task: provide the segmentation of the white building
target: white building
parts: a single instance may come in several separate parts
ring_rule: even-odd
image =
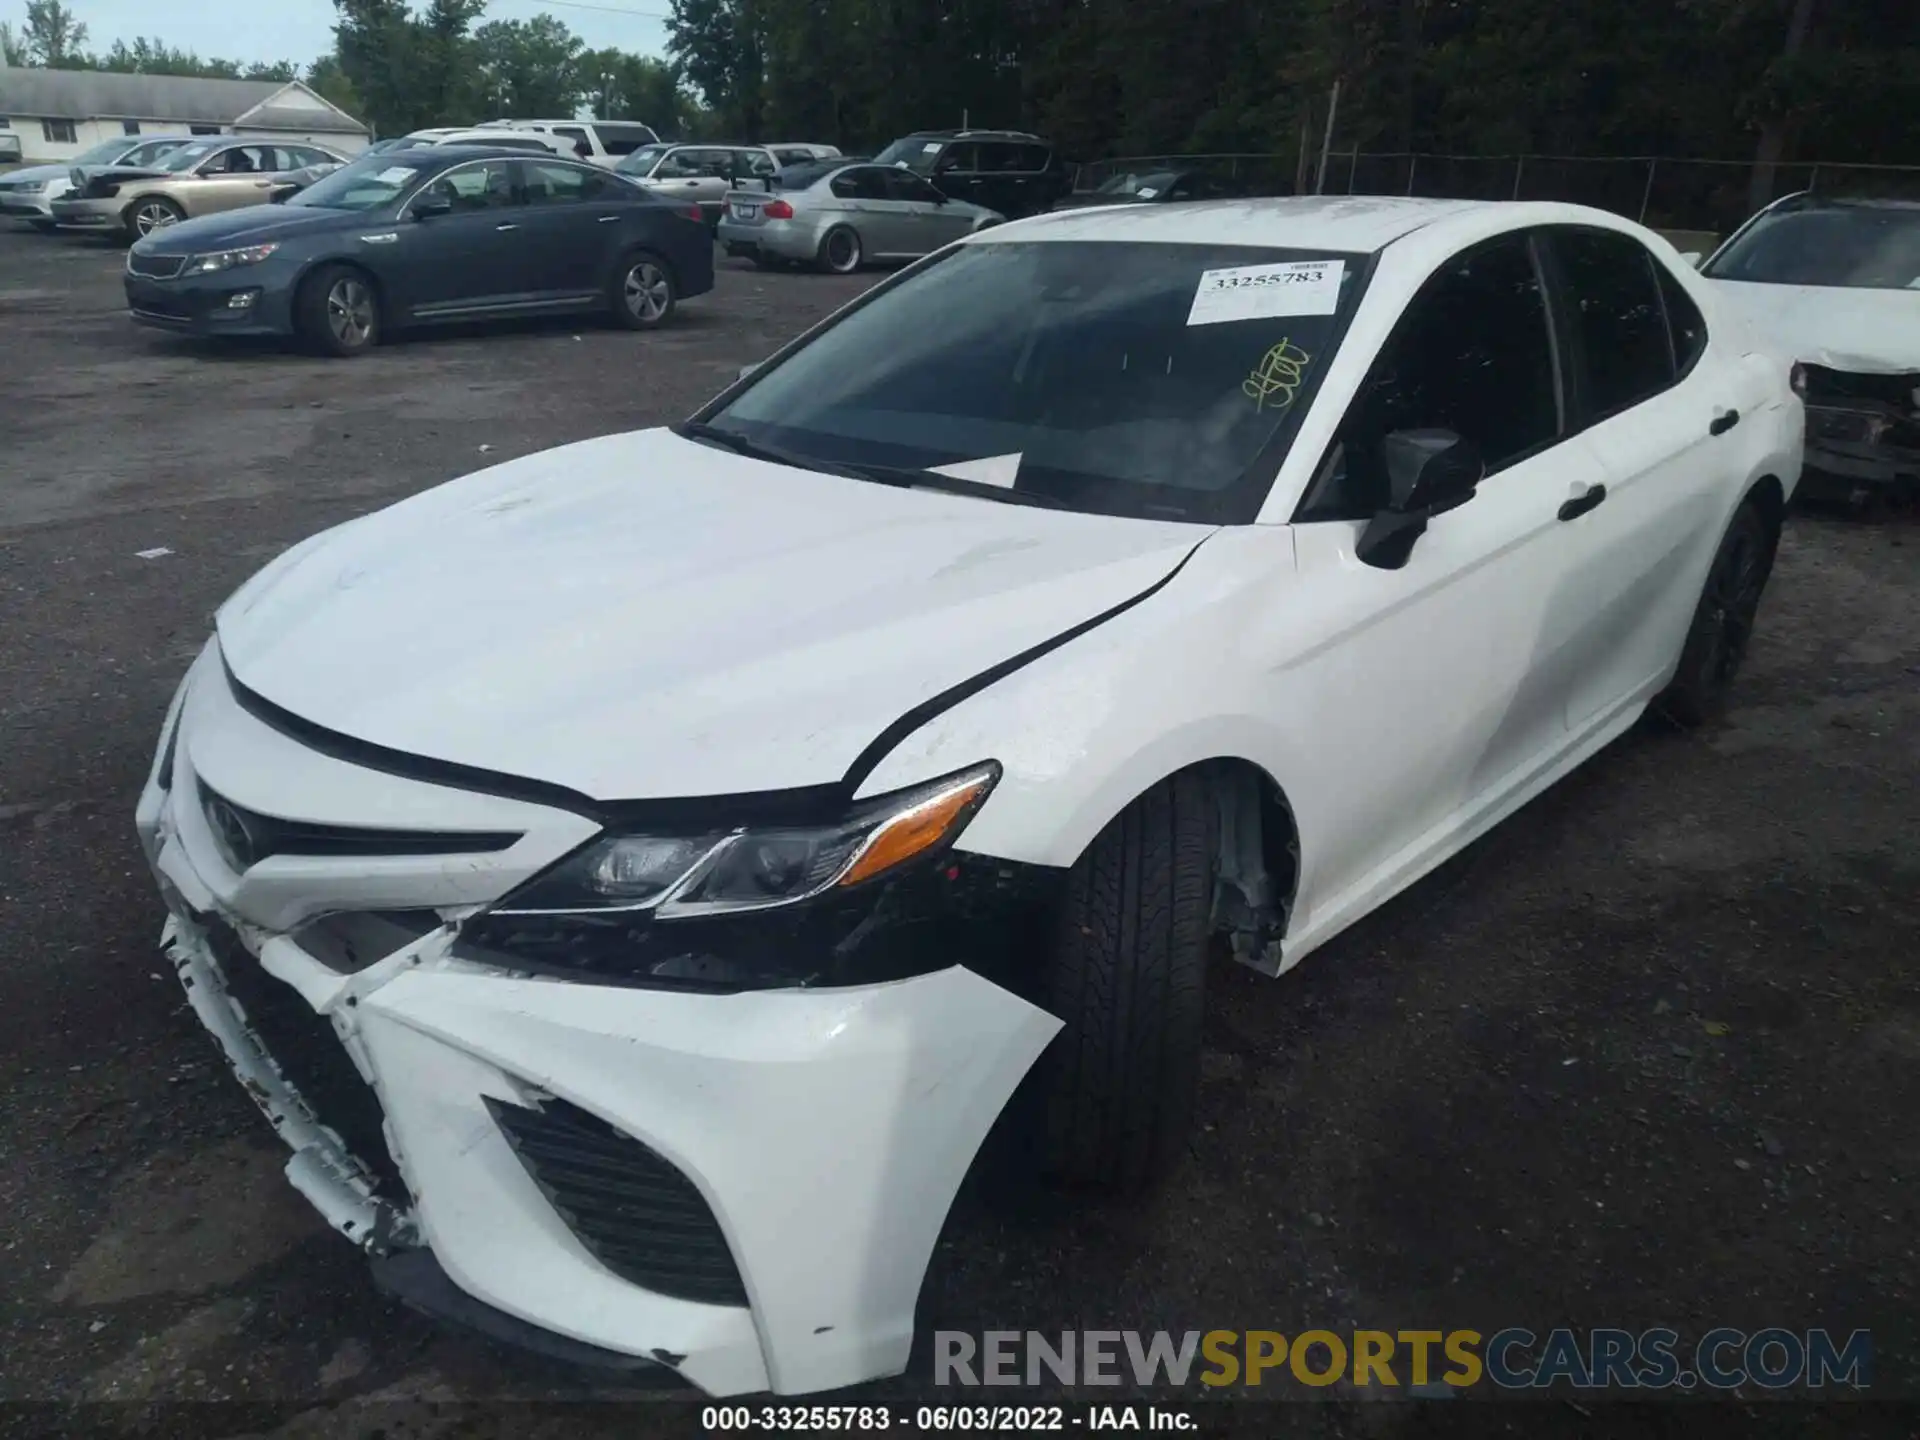
[[[368,128],[300,82],[252,81],[0,66],[0,132],[16,135],[26,164],[59,162],[116,136],[142,134],[233,134],[315,142],[351,156],[369,143]]]

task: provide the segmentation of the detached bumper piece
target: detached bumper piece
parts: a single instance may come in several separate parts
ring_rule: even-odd
[[[486,1104],[528,1172],[585,1248],[613,1273],[658,1294],[708,1304],[745,1307],[749,1302],[745,1286],[716,1216],[691,1180],[646,1145],[565,1101],[547,1100],[538,1110],[509,1105],[487,1097]]]

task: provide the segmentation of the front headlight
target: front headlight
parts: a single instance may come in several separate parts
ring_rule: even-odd
[[[47,188],[49,182],[45,181],[18,182],[13,188],[20,193],[37,194],[44,192]]]
[[[818,825],[749,827],[676,834],[604,834],[508,896],[491,913],[495,915],[588,915],[643,911],[660,920],[726,915],[777,908],[863,884],[950,845],[987,797],[1000,775],[998,763],[988,762],[946,778],[856,805],[842,818]]]
[[[261,245],[195,255],[189,259],[183,273],[188,274],[215,273],[239,266],[255,264],[267,259],[280,248],[276,242]]]

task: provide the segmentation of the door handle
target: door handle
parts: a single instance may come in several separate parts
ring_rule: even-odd
[[[1560,506],[1557,513],[1558,519],[1563,522],[1574,520],[1599,506],[1607,497],[1607,491],[1604,484],[1596,484],[1589,487],[1583,494],[1569,499]]]
[[[519,229],[517,223],[499,223],[495,229],[500,232],[507,232]]]
[[[617,223],[621,217],[617,214],[598,216],[598,223]]]
[[[1732,428],[1739,422],[1740,416],[1739,412],[1733,409],[1729,409],[1714,418],[1710,423],[1709,429],[1710,435],[1717,436],[1726,432]]]

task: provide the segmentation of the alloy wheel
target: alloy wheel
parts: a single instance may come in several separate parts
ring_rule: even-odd
[[[642,261],[632,266],[626,275],[623,287],[624,303],[635,318],[649,323],[658,321],[665,315],[671,302],[671,288],[666,276],[659,266],[649,261]]]
[[[836,232],[829,237],[827,245],[827,260],[830,267],[837,272],[849,272],[857,266],[859,255],[857,242],[851,234],[843,230]]]
[[[157,230],[177,223],[179,216],[168,206],[158,202],[145,202],[136,209],[134,216],[135,229],[140,236],[146,236]]]
[[[1740,666],[1752,634],[1769,567],[1766,536],[1757,524],[1742,524],[1728,536],[1709,583],[1709,649],[1705,661],[1705,675],[1710,685],[1717,689],[1729,685]]]
[[[371,292],[364,282],[350,276],[342,276],[329,288],[326,299],[326,322],[335,340],[344,348],[358,348],[367,343],[374,327],[374,306]]]

